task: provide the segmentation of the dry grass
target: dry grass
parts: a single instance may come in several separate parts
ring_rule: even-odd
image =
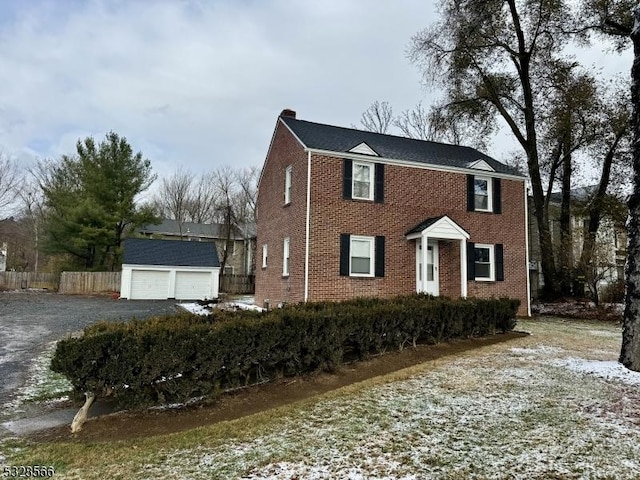
[[[585,361],[608,362],[617,360],[621,333],[619,327],[599,323],[553,319],[522,321],[518,328],[531,332],[531,336],[426,363],[384,377],[380,377],[302,402],[233,421],[172,435],[103,445],[57,444],[27,444],[19,440],[3,444],[9,464],[56,465],[57,478],[168,478],[172,479],[225,478],[356,478],[634,478],[640,470],[640,395],[634,382],[640,377],[624,373],[619,380],[602,378],[609,370],[595,368],[593,374],[576,371]]]

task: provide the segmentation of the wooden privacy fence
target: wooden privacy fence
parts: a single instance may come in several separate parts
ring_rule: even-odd
[[[47,273],[25,272],[11,272],[0,272],[0,287],[11,290],[28,289],[33,288],[54,290],[58,288],[59,277],[57,274]]]
[[[219,288],[220,292],[234,294],[251,294],[255,293],[255,275],[220,275],[220,284]]]
[[[111,292],[119,292],[121,283],[121,272],[63,272],[60,279],[60,283],[58,291],[63,294],[85,294]]]
[[[0,287],[11,290],[41,288],[56,290],[63,294],[87,294],[111,292],[119,292],[121,283],[121,272],[64,272],[60,275],[49,273],[21,272],[0,272]],[[219,291],[231,294],[255,294],[255,275],[221,275]]]

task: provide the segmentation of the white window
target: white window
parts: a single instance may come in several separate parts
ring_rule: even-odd
[[[227,275],[233,275],[234,273],[234,267],[232,266],[225,266],[224,269],[224,274]]]
[[[267,266],[267,259],[268,249],[267,244],[263,244],[262,247],[262,268],[266,268]]]
[[[285,180],[284,203],[288,205],[291,201],[291,186],[292,166],[290,165],[286,167],[285,174]]]
[[[290,238],[288,237],[284,239],[283,246],[283,276],[289,276],[290,253]]]
[[[353,162],[352,197],[353,199],[373,200],[374,190],[374,164],[370,163]]]
[[[475,279],[481,281],[495,281],[495,266],[494,245],[489,245],[475,244]]]
[[[374,237],[370,237],[350,236],[350,243],[349,274],[351,276],[374,277],[374,245],[375,241]]]
[[[491,212],[493,207],[492,204],[492,185],[491,178],[485,177],[474,177],[474,201],[475,211],[487,211]]]

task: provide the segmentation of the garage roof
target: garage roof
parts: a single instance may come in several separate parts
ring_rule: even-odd
[[[123,264],[203,267],[219,267],[220,265],[215,243],[211,242],[198,242],[171,240],[128,238],[124,242]]]

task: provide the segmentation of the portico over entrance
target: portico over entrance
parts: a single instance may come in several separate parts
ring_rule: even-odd
[[[463,228],[446,215],[428,218],[405,233],[406,240],[416,240],[416,292],[421,293],[427,293],[436,296],[440,294],[441,271],[439,250],[440,240],[453,241],[459,241],[459,249],[460,297],[467,297],[467,241],[471,237]]]

